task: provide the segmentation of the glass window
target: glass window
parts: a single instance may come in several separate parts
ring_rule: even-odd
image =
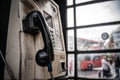
[[[91,1],[95,1],[93,0],[75,0],[76,2],[75,1],[76,4],[86,2]]]
[[[92,50],[98,50],[109,49],[113,49],[120,48],[120,25],[110,25],[106,26],[94,27],[86,28],[82,28],[77,30],[77,50],[87,50],[85,51]]]
[[[67,11],[67,27],[73,27],[74,25],[74,19],[73,8],[68,8]]]
[[[68,54],[68,76],[74,76],[74,62],[75,58],[74,60],[74,54]]]
[[[67,6],[72,5],[73,5],[73,0],[67,0]]]
[[[104,2],[103,4],[103,2],[90,5],[80,6],[76,7],[76,24],[77,26],[86,25],[94,24],[107,22],[118,21],[120,20],[119,16],[120,18],[120,0],[113,0],[115,1]]]
[[[90,78],[94,79],[95,78],[97,80],[97,78],[103,78],[103,73],[105,73],[101,70],[103,70],[104,66],[103,66],[105,62],[107,64],[108,72],[109,73],[104,75],[104,76],[108,75],[107,79],[108,78],[116,78],[114,77],[118,74],[114,71],[117,69],[119,70],[116,66],[115,68],[115,63],[118,67],[118,65],[120,66],[119,62],[120,60],[120,53],[96,53],[92,54],[80,54],[77,56],[78,60],[77,67],[78,71],[78,75],[79,77]],[[87,60],[86,58],[86,56],[88,59],[88,57],[91,59]],[[104,78],[104,80],[105,80],[105,76]],[[119,76],[118,78],[120,78]]]
[[[69,51],[74,51],[74,30],[68,30],[67,43],[68,52]]]
[[[73,0],[67,0],[67,9],[67,30],[66,28],[67,34],[67,39],[66,44],[67,42],[67,49],[68,53],[67,57],[68,63],[67,69],[68,67],[68,76],[75,78],[75,76],[79,76],[76,78],[97,78],[103,78],[103,74],[102,69],[103,69],[102,64],[103,66],[102,61],[105,56],[109,69],[109,76],[108,78],[115,78],[115,77],[118,73],[119,69],[114,66],[112,69],[111,67],[116,64],[120,67],[120,53],[115,53],[104,52],[104,50],[107,51],[114,49],[120,49],[120,24],[113,24],[111,25],[112,22],[116,22],[120,21],[120,0],[113,0],[105,1],[96,3],[92,2],[96,0],[74,0],[75,2],[74,6],[73,4]],[[79,3],[87,3],[85,2],[90,2],[90,4],[79,5]],[[114,73],[110,73],[113,68],[114,70]],[[75,43],[75,39],[77,39],[77,44],[73,44]],[[95,50],[94,53],[91,53],[91,50]],[[74,62],[78,63],[76,67]],[[73,53],[74,54],[69,53],[71,50]],[[88,53],[81,53],[83,51],[84,52],[84,51]],[[75,72],[76,68],[78,69],[77,72]],[[104,53],[99,53],[99,51],[101,51]],[[77,59],[75,59],[75,56],[77,56]],[[82,26],[87,26],[85,27],[80,27]],[[77,75],[73,74],[76,73],[77,73]],[[77,50],[75,49],[77,46]],[[120,78],[119,76],[116,77]],[[98,26],[96,25],[97,23],[98,25]],[[81,52],[80,53],[76,53],[79,52]],[[115,72],[116,71],[117,69],[117,72]],[[76,27],[77,25],[77,29]]]

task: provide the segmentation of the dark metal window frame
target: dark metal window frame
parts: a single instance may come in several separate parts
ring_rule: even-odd
[[[66,6],[66,10],[69,8],[73,8],[74,20],[74,26],[72,27],[66,27],[66,38],[67,36],[67,31],[70,30],[74,30],[74,51],[68,51],[66,48],[67,52],[66,50],[67,54],[67,63],[68,61],[68,54],[74,54],[74,60],[75,58],[74,64],[75,62],[74,67],[74,77],[70,77],[67,79],[80,79],[82,78],[78,77],[78,73],[77,70],[78,72],[77,67],[77,55],[83,53],[87,54],[91,54],[92,53],[93,54],[97,52],[98,53],[103,53],[104,52],[105,53],[110,52],[108,53],[116,52],[120,52],[120,50],[118,49],[114,49],[102,50],[98,50],[84,51],[78,51],[77,48],[77,37],[76,33],[77,35],[76,30],[82,28],[96,27],[109,25],[113,25],[120,24],[120,21],[110,22],[105,23],[93,24],[80,26],[76,26],[76,7],[79,6],[83,6],[87,5],[100,3],[108,1],[114,1],[112,0],[98,0],[85,2],[83,3],[75,4],[75,0],[73,0],[73,5]],[[69,39],[66,39],[66,42],[69,42],[67,40]],[[67,18],[66,19],[67,21]]]

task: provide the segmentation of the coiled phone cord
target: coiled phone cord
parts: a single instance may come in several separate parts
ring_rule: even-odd
[[[48,70],[50,74],[52,80],[54,80],[52,72],[52,66],[51,62],[46,66],[48,66]]]
[[[12,71],[7,62],[4,58],[0,49],[0,54],[3,61],[9,74],[11,78],[11,80],[16,80]]]

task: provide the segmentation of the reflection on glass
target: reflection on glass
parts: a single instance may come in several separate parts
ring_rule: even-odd
[[[90,78],[117,78],[115,77],[120,78],[120,74],[118,77],[117,75],[119,74],[120,66],[120,62],[119,64],[120,60],[120,53],[95,53],[93,54],[79,54],[77,58],[78,58],[78,62],[77,65],[78,63],[77,69],[78,67],[78,75],[79,77]],[[106,70],[107,72],[104,71]],[[104,74],[105,73],[107,74]]]
[[[67,5],[70,6],[68,5],[73,5],[73,0],[67,0]]]
[[[92,1],[94,0],[75,0],[76,2],[76,4],[85,2]]]
[[[74,54],[69,54],[68,57],[68,76],[74,76]]]
[[[67,44],[68,51],[74,51],[74,31],[72,30],[68,30],[68,33]]]
[[[73,12],[73,8],[68,8],[67,11],[67,27],[73,27],[74,25],[74,17]]]
[[[47,13],[48,12],[43,11],[43,13],[45,17],[47,23],[49,27],[53,28],[52,16]]]
[[[94,24],[107,22],[118,21],[120,20],[119,16],[120,18],[120,0],[113,0],[115,1],[110,1],[99,3],[94,4],[90,5],[80,6],[76,7],[76,22],[77,26],[85,25]]]
[[[108,25],[110,26],[106,26],[94,27],[86,28],[78,29],[77,32],[77,49],[80,50],[98,50],[109,49],[113,49],[120,48],[120,25]],[[103,33],[107,33],[109,34],[108,39],[104,40],[103,40],[101,36]],[[105,38],[106,36],[107,35],[102,36]]]

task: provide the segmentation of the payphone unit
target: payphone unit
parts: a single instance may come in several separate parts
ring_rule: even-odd
[[[48,73],[52,71],[52,77],[58,77],[62,75],[65,75],[66,71],[63,68],[62,64],[63,62],[66,66],[66,56],[64,43],[63,36],[61,21],[60,17],[59,8],[57,4],[52,0],[12,0],[11,3],[10,15],[9,20],[9,24],[7,41],[6,54],[6,60],[8,63],[15,77],[15,79],[24,80],[44,80],[49,79],[51,78],[51,74]],[[5,68],[4,78],[5,80],[10,79],[10,77],[6,69]]]

